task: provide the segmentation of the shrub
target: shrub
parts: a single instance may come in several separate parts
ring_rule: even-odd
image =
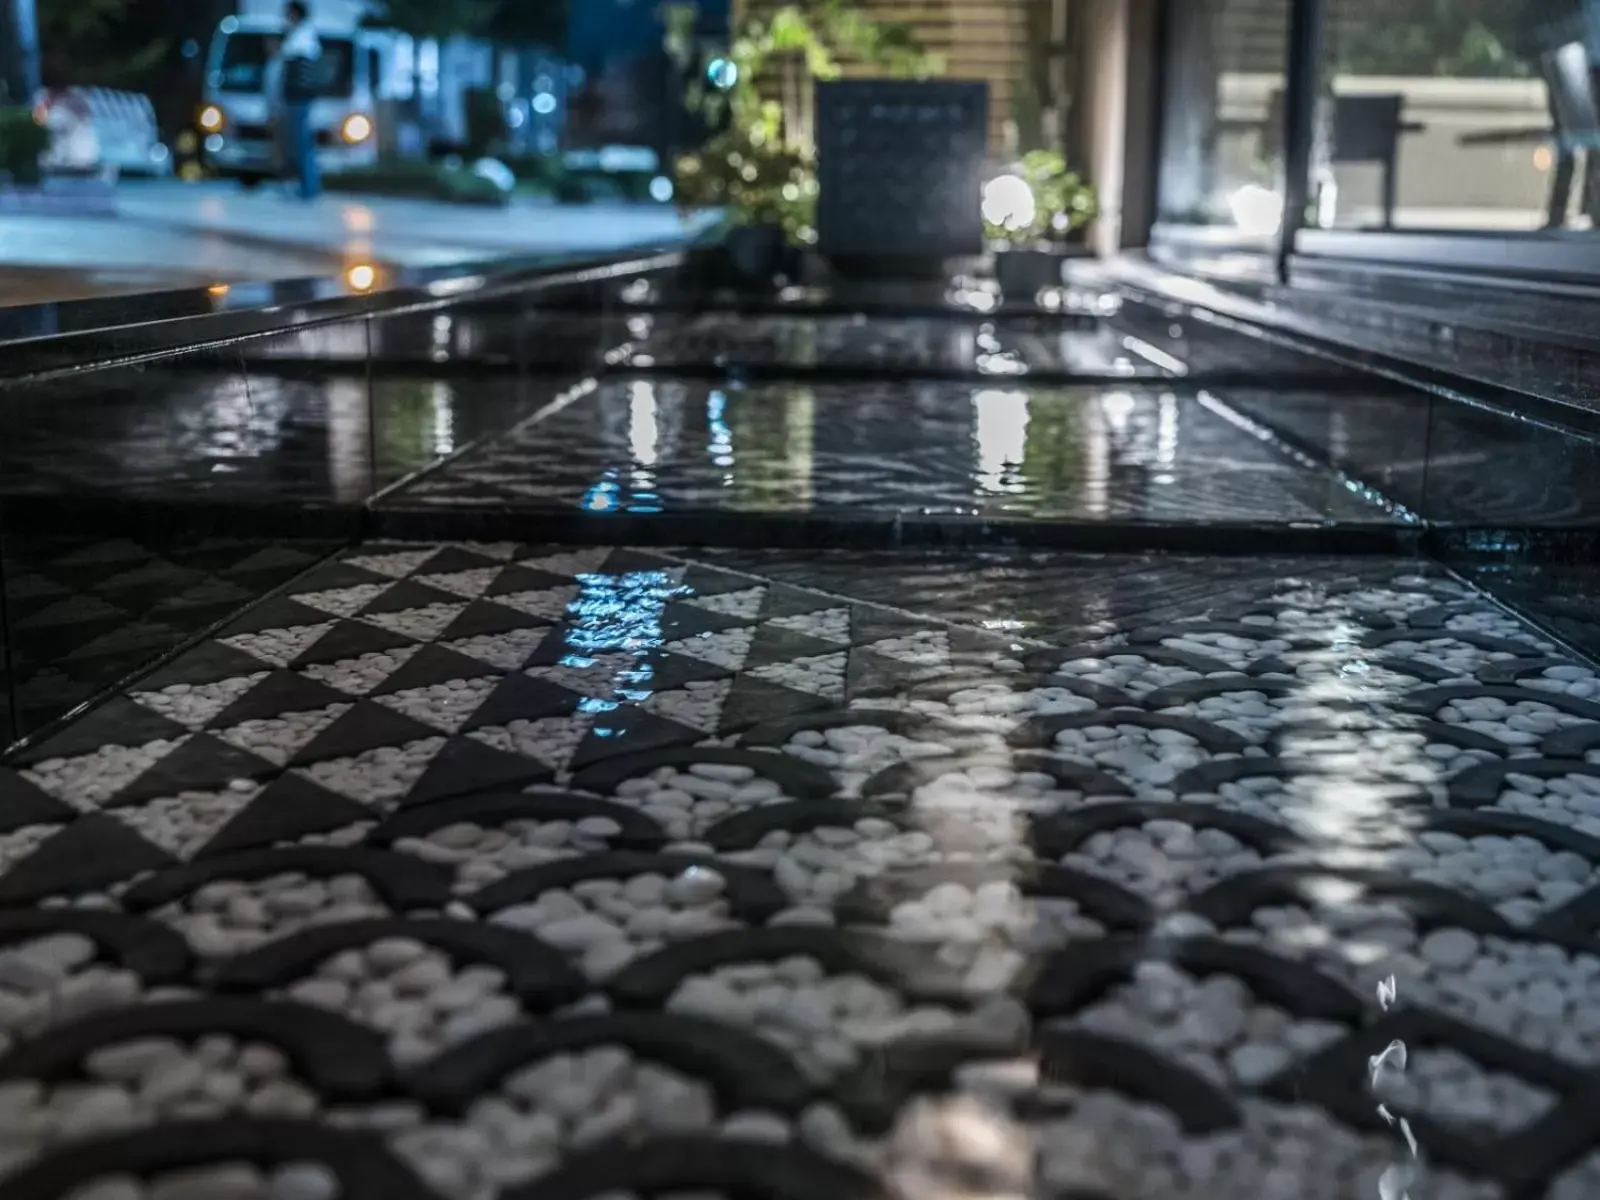
[[[39,159],[49,149],[50,131],[39,124],[30,109],[18,107],[0,108],[0,171],[7,172],[15,182],[29,184],[38,183],[41,177]]]
[[[508,132],[504,105],[493,89],[475,88],[467,91],[465,97],[465,111],[467,131],[465,153],[473,159],[489,156],[504,143]]]

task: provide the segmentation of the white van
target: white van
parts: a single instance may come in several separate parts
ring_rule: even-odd
[[[267,92],[269,61],[287,27],[277,17],[229,16],[220,21],[209,51],[201,109],[197,118],[209,164],[217,174],[237,178],[250,186],[282,172],[272,126],[272,104]],[[320,166],[326,172],[369,166],[377,162],[376,97],[383,74],[382,35],[370,36],[361,29],[325,27],[316,25],[324,59],[325,92],[311,106]]]

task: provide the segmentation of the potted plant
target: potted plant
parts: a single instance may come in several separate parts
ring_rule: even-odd
[[[31,109],[20,107],[0,107],[0,169],[14,185],[37,186],[42,178],[40,157],[49,149],[51,136],[48,129],[42,126]]]
[[[1076,173],[1069,169],[1062,154],[1052,151],[1038,150],[1027,153],[1016,166],[990,180],[984,191],[983,214],[986,234],[995,246],[995,273],[1004,295],[1029,298],[1043,288],[1061,284],[1065,259],[1087,255],[1085,240],[1088,225],[1099,215],[1096,192]]]
[[[808,155],[782,145],[775,137],[759,136],[768,126],[770,119],[749,128],[734,126],[718,135],[698,151],[680,157],[675,164],[676,197],[683,208],[721,208],[726,215],[727,229],[724,245],[729,266],[737,282],[752,286],[768,286],[785,271],[791,248],[813,242],[817,193],[816,174]]]
[[[697,151],[680,156],[675,163],[675,196],[681,209],[719,208],[727,215],[726,259],[736,283],[769,288],[780,275],[795,275],[800,248],[814,243],[818,188],[811,131],[811,81],[839,76],[838,55],[874,63],[897,75],[927,75],[937,63],[918,49],[905,26],[874,22],[845,0],[819,0],[804,7],[789,3],[760,18],[749,18],[736,30],[728,50],[699,70],[694,67],[697,9],[693,3],[668,4],[662,9],[667,54],[689,78],[684,103],[718,133]],[[767,98],[774,90],[783,100]]]

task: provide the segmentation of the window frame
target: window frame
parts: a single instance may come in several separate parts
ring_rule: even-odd
[[[1409,229],[1386,230],[1322,229],[1305,225],[1317,84],[1322,69],[1324,0],[1286,0],[1291,9],[1285,87],[1284,172],[1285,218],[1276,236],[1251,238],[1230,227],[1177,224],[1158,220],[1148,242],[1153,257],[1192,260],[1224,252],[1275,256],[1280,281],[1288,283],[1295,263],[1337,265],[1375,264],[1385,268],[1512,277],[1532,283],[1562,281],[1592,283],[1600,279],[1600,230],[1531,230],[1523,232]],[[1194,0],[1162,0],[1162,63],[1175,48],[1171,43],[1177,23],[1170,16],[1174,7]],[[1153,148],[1155,177],[1159,182],[1168,132],[1163,123]],[[1160,105],[1164,113],[1168,99],[1164,72]]]

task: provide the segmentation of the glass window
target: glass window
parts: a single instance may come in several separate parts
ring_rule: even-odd
[[[265,85],[266,66],[277,47],[278,39],[264,34],[243,32],[228,35],[222,50],[216,86],[220,92],[260,92]],[[328,97],[346,97],[352,94],[354,79],[354,46],[348,39],[322,37],[321,44],[324,61],[322,71],[324,83],[322,94]]]
[[[1247,237],[1271,238],[1281,225],[1282,107],[1287,71],[1289,0],[1181,0],[1170,5],[1164,72],[1163,146],[1158,201],[1160,219],[1166,222],[1228,227]]]
[[[1313,223],[1328,228],[1506,231],[1592,227],[1600,204],[1600,128],[1596,83],[1600,5],[1596,0],[1325,0],[1322,96],[1311,186]]]

